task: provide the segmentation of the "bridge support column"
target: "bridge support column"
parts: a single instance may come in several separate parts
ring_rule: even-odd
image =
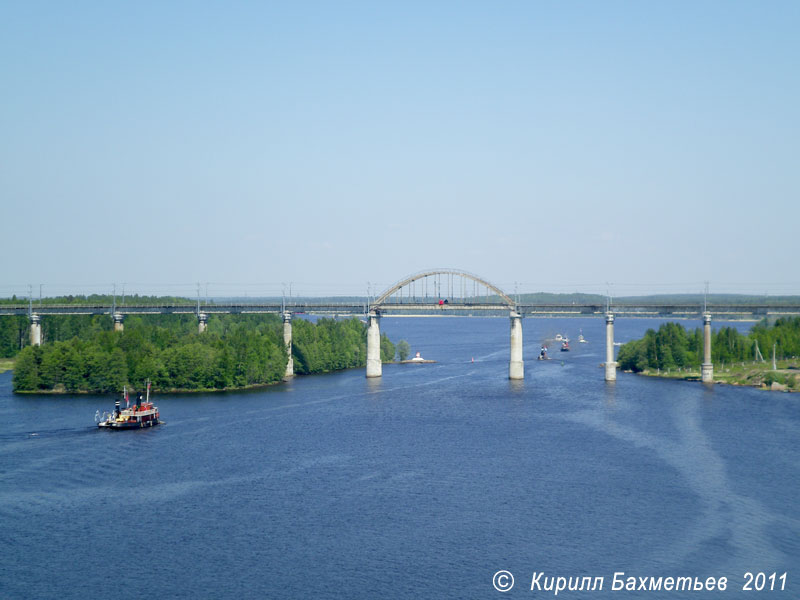
[[[367,343],[367,354],[366,377],[369,378],[382,376],[382,367],[380,351],[380,343],[379,314],[375,311],[371,311],[368,316]]]
[[[198,333],[202,334],[206,331],[207,327],[208,315],[204,313],[198,313],[197,317],[198,319]]]
[[[41,322],[41,317],[37,314],[30,314],[30,342],[31,346],[40,346],[42,341]]]
[[[609,312],[606,316],[606,350],[605,373],[605,381],[616,381],[616,370],[617,364],[614,359],[614,315]]]
[[[285,381],[294,377],[292,347],[292,327],[291,323],[292,317],[292,313],[288,312],[283,312],[283,338],[288,357],[288,360],[284,376]]]
[[[704,349],[703,362],[701,366],[701,381],[704,383],[713,383],[713,365],[711,357],[711,313],[703,313],[703,327]]]
[[[509,374],[509,379],[516,380],[524,379],[523,343],[521,315],[516,311],[511,311],[510,316],[511,327],[510,330],[510,351]]]
[[[123,319],[124,321],[124,315],[117,313],[112,314],[114,325],[114,332],[123,332],[124,330]]]

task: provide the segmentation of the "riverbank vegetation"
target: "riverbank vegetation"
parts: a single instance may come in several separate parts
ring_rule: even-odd
[[[282,321],[277,315],[216,315],[209,318],[207,332],[198,334],[194,315],[145,315],[126,317],[124,332],[114,332],[108,316],[42,317],[46,343],[41,346],[27,346],[17,353],[13,379],[14,391],[101,392],[120,391],[125,384],[131,389],[141,389],[144,381],[150,379],[155,389],[188,391],[236,389],[274,383],[284,376],[288,357],[283,342]],[[315,323],[297,318],[293,322],[293,353],[295,374],[312,374],[366,365],[366,325],[354,318],[344,320],[320,319]],[[395,352],[394,346],[384,334],[381,340],[381,356],[384,361],[392,360]]]
[[[764,320],[755,325],[748,334],[743,334],[731,327],[723,327],[712,333],[712,359],[715,381],[744,385],[764,386],[776,389],[800,390],[800,361],[795,357],[800,357],[800,317],[778,318],[771,326]],[[700,371],[703,358],[703,334],[700,328],[688,331],[678,323],[665,323],[657,330],[649,329],[642,339],[626,343],[620,349],[617,361],[621,369],[643,374],[690,379],[700,378]],[[772,368],[771,360],[773,349],[776,357],[776,369]]]

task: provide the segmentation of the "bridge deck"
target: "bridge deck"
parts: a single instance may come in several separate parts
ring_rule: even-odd
[[[69,305],[46,304],[38,305],[0,305],[0,315],[27,315],[31,312],[40,315],[96,315],[116,313],[122,315],[167,314],[198,314],[198,304],[132,305],[75,304]],[[367,312],[366,304],[342,303],[307,303],[230,303],[200,304],[199,312],[207,314],[279,314],[286,311],[296,314],[363,315]],[[426,315],[441,314],[461,315],[486,312],[507,313],[510,308],[498,303],[469,303],[453,302],[443,305],[437,303],[410,302],[406,303],[386,303],[378,309],[383,315],[402,314],[410,316],[414,314]],[[678,318],[699,317],[703,311],[702,307],[695,304],[639,304],[612,304],[609,311],[620,317],[674,317]],[[726,304],[719,303],[708,305],[706,310],[717,317],[761,317],[769,315],[783,316],[800,315],[800,305],[760,304]],[[532,317],[567,316],[601,316],[607,312],[604,304],[519,304],[516,308],[523,316]]]

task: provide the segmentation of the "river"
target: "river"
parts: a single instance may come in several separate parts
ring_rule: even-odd
[[[113,396],[19,396],[11,393],[11,372],[0,375],[0,598],[491,598],[553,596],[551,591],[530,590],[535,572],[548,577],[603,577],[603,590],[559,592],[565,598],[799,597],[800,587],[800,395],[620,374],[615,384],[603,382],[604,326],[603,319],[525,319],[525,381],[508,381],[508,318],[383,318],[381,327],[395,342],[402,338],[436,364],[384,366],[381,379],[367,380],[362,369],[302,378],[266,389],[237,393],[156,396],[165,426],[122,433],[96,429],[94,411],[111,409]],[[611,591],[614,572],[636,577],[727,577],[725,592]],[[742,592],[745,572],[786,575],[785,592]],[[552,361],[535,361],[542,339],[560,332],[571,336],[571,353],[551,349]],[[615,336],[622,341],[637,338],[660,320],[617,319]],[[502,569],[514,575],[515,586],[503,595],[493,587],[493,575]],[[590,343],[576,343],[579,329]]]

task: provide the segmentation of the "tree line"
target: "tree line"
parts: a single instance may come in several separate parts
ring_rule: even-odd
[[[160,305],[194,305],[195,301],[189,298],[172,296],[154,296],[134,294],[121,295],[103,294],[92,294],[88,295],[67,295],[48,297],[40,299],[13,296],[9,298],[0,298],[0,305],[31,305],[35,308],[41,302],[48,305],[58,304],[63,305],[108,305],[115,303],[119,306],[124,304],[125,306]]]
[[[141,389],[148,378],[157,390],[215,390],[240,388],[280,381],[285,373],[288,356],[283,341],[283,324],[278,315],[216,315],[209,318],[207,332],[198,334],[196,319],[191,315],[134,315],[126,317],[124,332],[113,332],[108,316],[43,317],[43,327],[48,326],[48,343],[38,346],[25,346],[17,355],[13,378],[14,391],[119,392],[125,384],[132,389]],[[366,325],[357,319],[336,320],[323,318],[314,323],[301,319],[293,320],[293,353],[295,374],[312,374],[366,365]],[[387,336],[381,335],[381,356],[384,361],[392,360],[396,350]]]
[[[41,315],[42,340],[48,342],[68,340],[76,336],[84,338],[87,330],[100,331],[110,331],[114,325],[108,315]],[[0,358],[14,358],[20,350],[29,344],[29,318],[23,315],[0,317]],[[110,295],[90,295],[88,296],[64,296],[45,298],[44,303],[49,304],[78,305],[109,304],[113,301]],[[185,298],[130,295],[125,297],[125,304],[129,306],[169,304],[183,304],[192,305],[191,301]],[[159,323],[167,327],[176,324],[172,315],[152,315],[152,319],[148,323]],[[18,305],[27,303],[27,298],[13,298],[0,299],[1,305]],[[131,321],[132,317],[126,317],[126,327]],[[182,325],[188,332],[186,320]],[[33,304],[34,310],[38,303],[38,299]]]
[[[649,329],[642,339],[626,343],[620,349],[617,361],[621,369],[639,372],[649,369],[662,369],[693,367],[699,368],[703,360],[703,334],[700,328],[689,331],[679,324],[672,322],[661,325],[658,330]],[[742,334],[732,327],[723,327],[712,333],[712,362],[716,364],[751,361],[756,360],[756,347],[766,359],[770,356],[774,345],[777,358],[800,356],[800,317],[781,317],[771,325],[765,319],[753,326],[748,334]]]

